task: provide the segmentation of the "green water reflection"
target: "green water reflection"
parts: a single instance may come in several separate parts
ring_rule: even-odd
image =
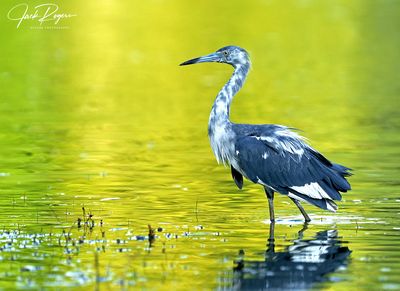
[[[28,20],[19,28],[6,17],[8,10],[20,2],[7,0],[0,3],[0,38],[1,42],[0,69],[0,278],[2,288],[75,286],[83,289],[91,286],[131,288],[221,289],[235,287],[234,261],[238,259],[238,250],[243,250],[248,261],[263,261],[269,232],[267,205],[262,189],[247,182],[243,191],[237,190],[227,169],[217,165],[209,147],[207,135],[208,114],[214,97],[231,73],[231,67],[208,63],[188,69],[179,67],[180,62],[230,44],[242,45],[251,53],[253,68],[246,84],[232,104],[232,118],[235,122],[284,124],[302,129],[313,145],[331,159],[354,169],[355,175],[350,179],[354,190],[345,195],[337,214],[326,213],[310,206],[305,207],[315,220],[304,233],[304,239],[313,240],[318,232],[335,231],[342,246],[352,251],[349,262],[311,286],[318,289],[400,289],[400,246],[399,127],[400,3],[395,1],[247,1],[213,2],[163,1],[79,1],[57,2],[61,9],[78,15],[65,21],[69,29],[40,30],[31,29]],[[275,252],[282,252],[294,245],[301,227],[299,211],[284,197],[277,196],[276,204]],[[82,217],[83,205],[87,214],[93,213],[94,228],[77,227],[77,219]],[[151,246],[147,238],[149,225],[161,228]],[[30,1],[31,6],[42,2]]]

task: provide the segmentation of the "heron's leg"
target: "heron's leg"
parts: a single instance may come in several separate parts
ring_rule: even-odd
[[[310,222],[311,220],[308,215],[304,209],[301,205],[299,201],[295,199],[291,198],[292,201],[294,202],[301,212],[305,220],[305,222]]]
[[[270,231],[267,246],[268,247],[266,251],[266,258],[271,254],[273,255],[275,251],[275,245],[274,234],[275,222],[271,222],[270,227]]]
[[[271,222],[275,222],[274,209],[273,202],[274,196],[274,192],[270,189],[266,187],[264,187],[266,195],[268,199],[269,204],[270,220]]]
[[[271,241],[273,245],[274,241],[274,236],[275,222],[271,222],[270,227],[270,231],[268,240],[271,244]]]

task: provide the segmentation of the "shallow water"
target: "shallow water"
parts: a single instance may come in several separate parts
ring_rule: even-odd
[[[0,283],[3,289],[53,287],[144,289],[222,289],[281,288],[354,290],[400,289],[400,257],[399,108],[399,3],[395,1],[266,1],[218,3],[200,2],[195,9],[184,1],[163,1],[118,3],[69,1],[61,7],[79,15],[68,22],[69,30],[31,30],[28,23],[17,29],[14,22],[1,18],[0,101]],[[284,124],[302,129],[313,145],[330,159],[355,169],[350,180],[353,190],[344,196],[337,213],[333,214],[305,205],[313,220],[305,230],[300,213],[287,198],[278,195],[275,201],[277,221],[272,245],[266,198],[260,187],[245,181],[244,190],[237,190],[228,169],[217,165],[209,147],[207,135],[208,114],[214,97],[231,73],[231,68],[217,64],[177,67],[180,62],[212,51],[226,44],[238,44],[250,50],[253,68],[246,84],[232,105],[232,118],[235,122]],[[4,1],[0,6],[4,16],[15,1]]]

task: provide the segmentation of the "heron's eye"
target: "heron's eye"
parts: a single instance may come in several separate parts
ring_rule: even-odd
[[[228,51],[223,51],[224,56],[228,56],[229,52],[228,54]]]

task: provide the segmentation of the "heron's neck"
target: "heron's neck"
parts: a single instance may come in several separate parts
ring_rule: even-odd
[[[218,94],[216,98],[210,114],[209,127],[213,127],[218,125],[222,125],[225,123],[229,123],[230,106],[234,96],[240,90],[244,83],[250,67],[248,63],[236,66],[234,71],[231,77]]]

